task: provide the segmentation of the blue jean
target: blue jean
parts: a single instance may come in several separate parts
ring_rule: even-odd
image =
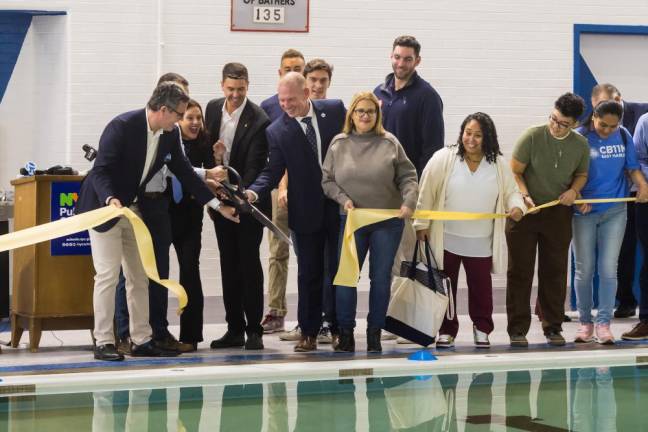
[[[370,279],[369,312],[367,319],[367,326],[371,328],[383,328],[385,324],[385,319],[390,296],[391,282],[391,270],[404,228],[403,219],[393,218],[388,220],[363,227],[355,232],[355,240],[359,263],[361,269],[368,251],[370,254],[370,266],[369,275]],[[356,287],[336,286],[336,311],[339,328],[348,329],[355,328],[355,320],[357,305],[357,291]],[[341,215],[339,248],[341,248],[346,217],[345,215]]]
[[[625,202],[610,208],[604,212],[573,216],[573,243],[575,267],[575,287],[577,302],[577,307],[581,323],[593,323],[591,311],[593,306],[593,276],[595,267],[596,253],[598,249],[598,266],[599,282],[597,324],[609,324],[614,306],[617,287],[617,271],[618,257],[624,235],[627,215]]]

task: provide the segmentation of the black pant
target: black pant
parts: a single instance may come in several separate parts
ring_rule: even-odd
[[[169,275],[169,250],[171,242],[171,225],[168,211],[170,202],[166,196],[156,198],[139,197],[137,205],[142,215],[143,220],[151,235],[155,256],[156,265],[161,279],[167,279]],[[168,307],[168,289],[152,281],[149,281],[149,320],[152,330],[153,339],[163,339],[169,336],[167,315]],[[117,334],[122,340],[129,336],[129,312],[127,306],[124,274],[121,272],[116,291],[116,302],[115,315]]]
[[[618,282],[616,297],[620,307],[627,308],[636,308],[637,302],[633,293],[633,287],[635,268],[637,237],[635,218],[635,202],[627,202],[627,216],[626,227],[622,244],[618,260],[617,274]],[[636,196],[636,192],[632,192],[630,196]]]
[[[235,223],[224,218],[218,213],[212,212],[219,250],[220,258],[223,293],[223,299],[229,332],[236,334],[245,333],[263,335],[263,329],[261,323],[263,308],[263,273],[260,259],[259,250],[263,235],[263,226],[249,215],[240,215],[240,224]]]
[[[199,263],[201,248],[202,223],[204,211],[202,206],[192,199],[185,199],[179,204],[171,203],[169,211],[171,217],[172,237],[172,242],[177,254],[179,266],[179,281],[186,291],[188,299],[187,305],[180,317],[180,331],[179,340],[186,343],[197,343],[203,341],[203,320],[204,298],[200,276]]]
[[[635,223],[637,235],[644,255],[644,260],[641,268],[640,277],[640,287],[639,316],[640,320],[644,321],[648,320],[648,203],[643,204],[635,204]]]
[[[332,282],[338,267],[337,249],[332,247],[325,248],[325,244],[336,245],[338,240],[339,224],[339,218],[329,220],[323,228],[314,233],[295,233],[294,239],[300,252],[297,256],[298,264],[298,322],[304,336],[316,336],[322,323],[322,288],[324,279],[325,263],[325,252],[328,259],[328,279]],[[333,297],[336,291],[331,290]]]

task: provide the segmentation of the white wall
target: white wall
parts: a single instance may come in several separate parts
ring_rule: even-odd
[[[288,47],[300,49],[308,58],[323,57],[336,66],[330,96],[348,101],[354,92],[374,88],[390,70],[389,55],[393,39],[400,34],[414,34],[423,45],[420,74],[437,88],[445,103],[446,143],[456,141],[460,122],[467,114],[479,110],[493,115],[504,151],[508,154],[521,131],[530,125],[544,122],[557,95],[572,89],[573,23],[641,25],[648,23],[648,1],[627,0],[620,4],[602,0],[549,0],[542,2],[514,0],[483,1],[439,0],[311,0],[309,34],[229,32],[230,0],[0,0],[0,9],[66,10],[68,15],[57,19],[66,24],[36,24],[40,19],[35,20],[0,109],[0,188],[6,188],[17,169],[28,159],[44,159],[40,166],[67,161],[80,170],[89,168],[79,148],[85,143],[96,144],[104,126],[114,115],[144,105],[160,72],[176,71],[188,77],[193,97],[203,103],[220,94],[219,83],[222,64],[237,60],[247,65],[251,75],[250,97],[255,103],[274,93],[280,55]],[[208,244],[202,267],[214,268],[213,244]],[[57,99],[61,88],[69,91]]]

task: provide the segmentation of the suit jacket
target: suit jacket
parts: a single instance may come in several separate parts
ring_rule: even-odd
[[[144,179],[140,184],[145,163],[147,148],[147,124],[145,108],[120,114],[108,124],[101,135],[97,157],[91,170],[82,183],[76,211],[81,213],[105,206],[107,198],[112,197],[119,199],[123,206],[130,206],[139,194],[144,192],[146,183],[160,170],[165,162],[173,173],[203,205],[215,197],[197,174],[182,150],[179,130],[176,126],[172,131],[162,133],[159,140],[158,150]],[[117,218],[95,228],[99,232],[106,231],[116,224]]]
[[[268,116],[271,122],[273,122],[279,118],[283,115],[283,111],[280,106],[277,93],[261,102],[260,106],[265,112]]]
[[[638,120],[644,113],[648,112],[648,103],[640,103],[623,101],[623,107],[624,109],[622,122],[624,127],[629,131],[631,135],[634,135],[635,128]]]
[[[266,165],[268,153],[268,145],[265,132],[271,121],[263,110],[248,99],[239,120],[232,145],[228,164],[236,170],[241,176],[244,187],[248,187],[257,177]],[[219,139],[223,106],[225,102],[225,98],[210,100],[205,111],[206,127],[213,142]],[[266,214],[270,214],[270,199],[265,199],[258,202],[256,206]]]
[[[303,130],[296,120],[284,114],[270,125],[266,131],[269,147],[269,163],[249,189],[257,193],[260,197],[266,195],[277,186],[286,168],[289,176],[288,189],[288,202],[289,228],[298,233],[313,233],[323,228],[326,217],[338,217],[338,209],[336,203],[325,197],[321,186],[322,176],[321,167],[311,149]],[[341,99],[311,100],[316,117],[321,140],[321,151],[323,160],[334,136],[342,131],[346,111]]]

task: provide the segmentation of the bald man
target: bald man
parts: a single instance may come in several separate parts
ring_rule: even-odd
[[[288,203],[289,227],[295,234],[295,240],[298,251],[298,321],[302,334],[295,348],[296,353],[317,350],[317,336],[322,320],[322,288],[324,268],[324,245],[327,240],[332,244],[337,244],[339,229],[339,217],[337,204],[325,197],[321,185],[321,166],[332,138],[342,131],[346,112],[342,101],[337,99],[311,100],[305,78],[297,72],[290,72],[280,79],[278,87],[278,98],[283,114],[267,128],[266,133],[269,146],[269,164],[249,188],[251,202],[260,196],[265,196],[278,185],[286,169],[290,180],[288,187]],[[329,269],[333,274],[337,269],[337,248],[329,248]]]

